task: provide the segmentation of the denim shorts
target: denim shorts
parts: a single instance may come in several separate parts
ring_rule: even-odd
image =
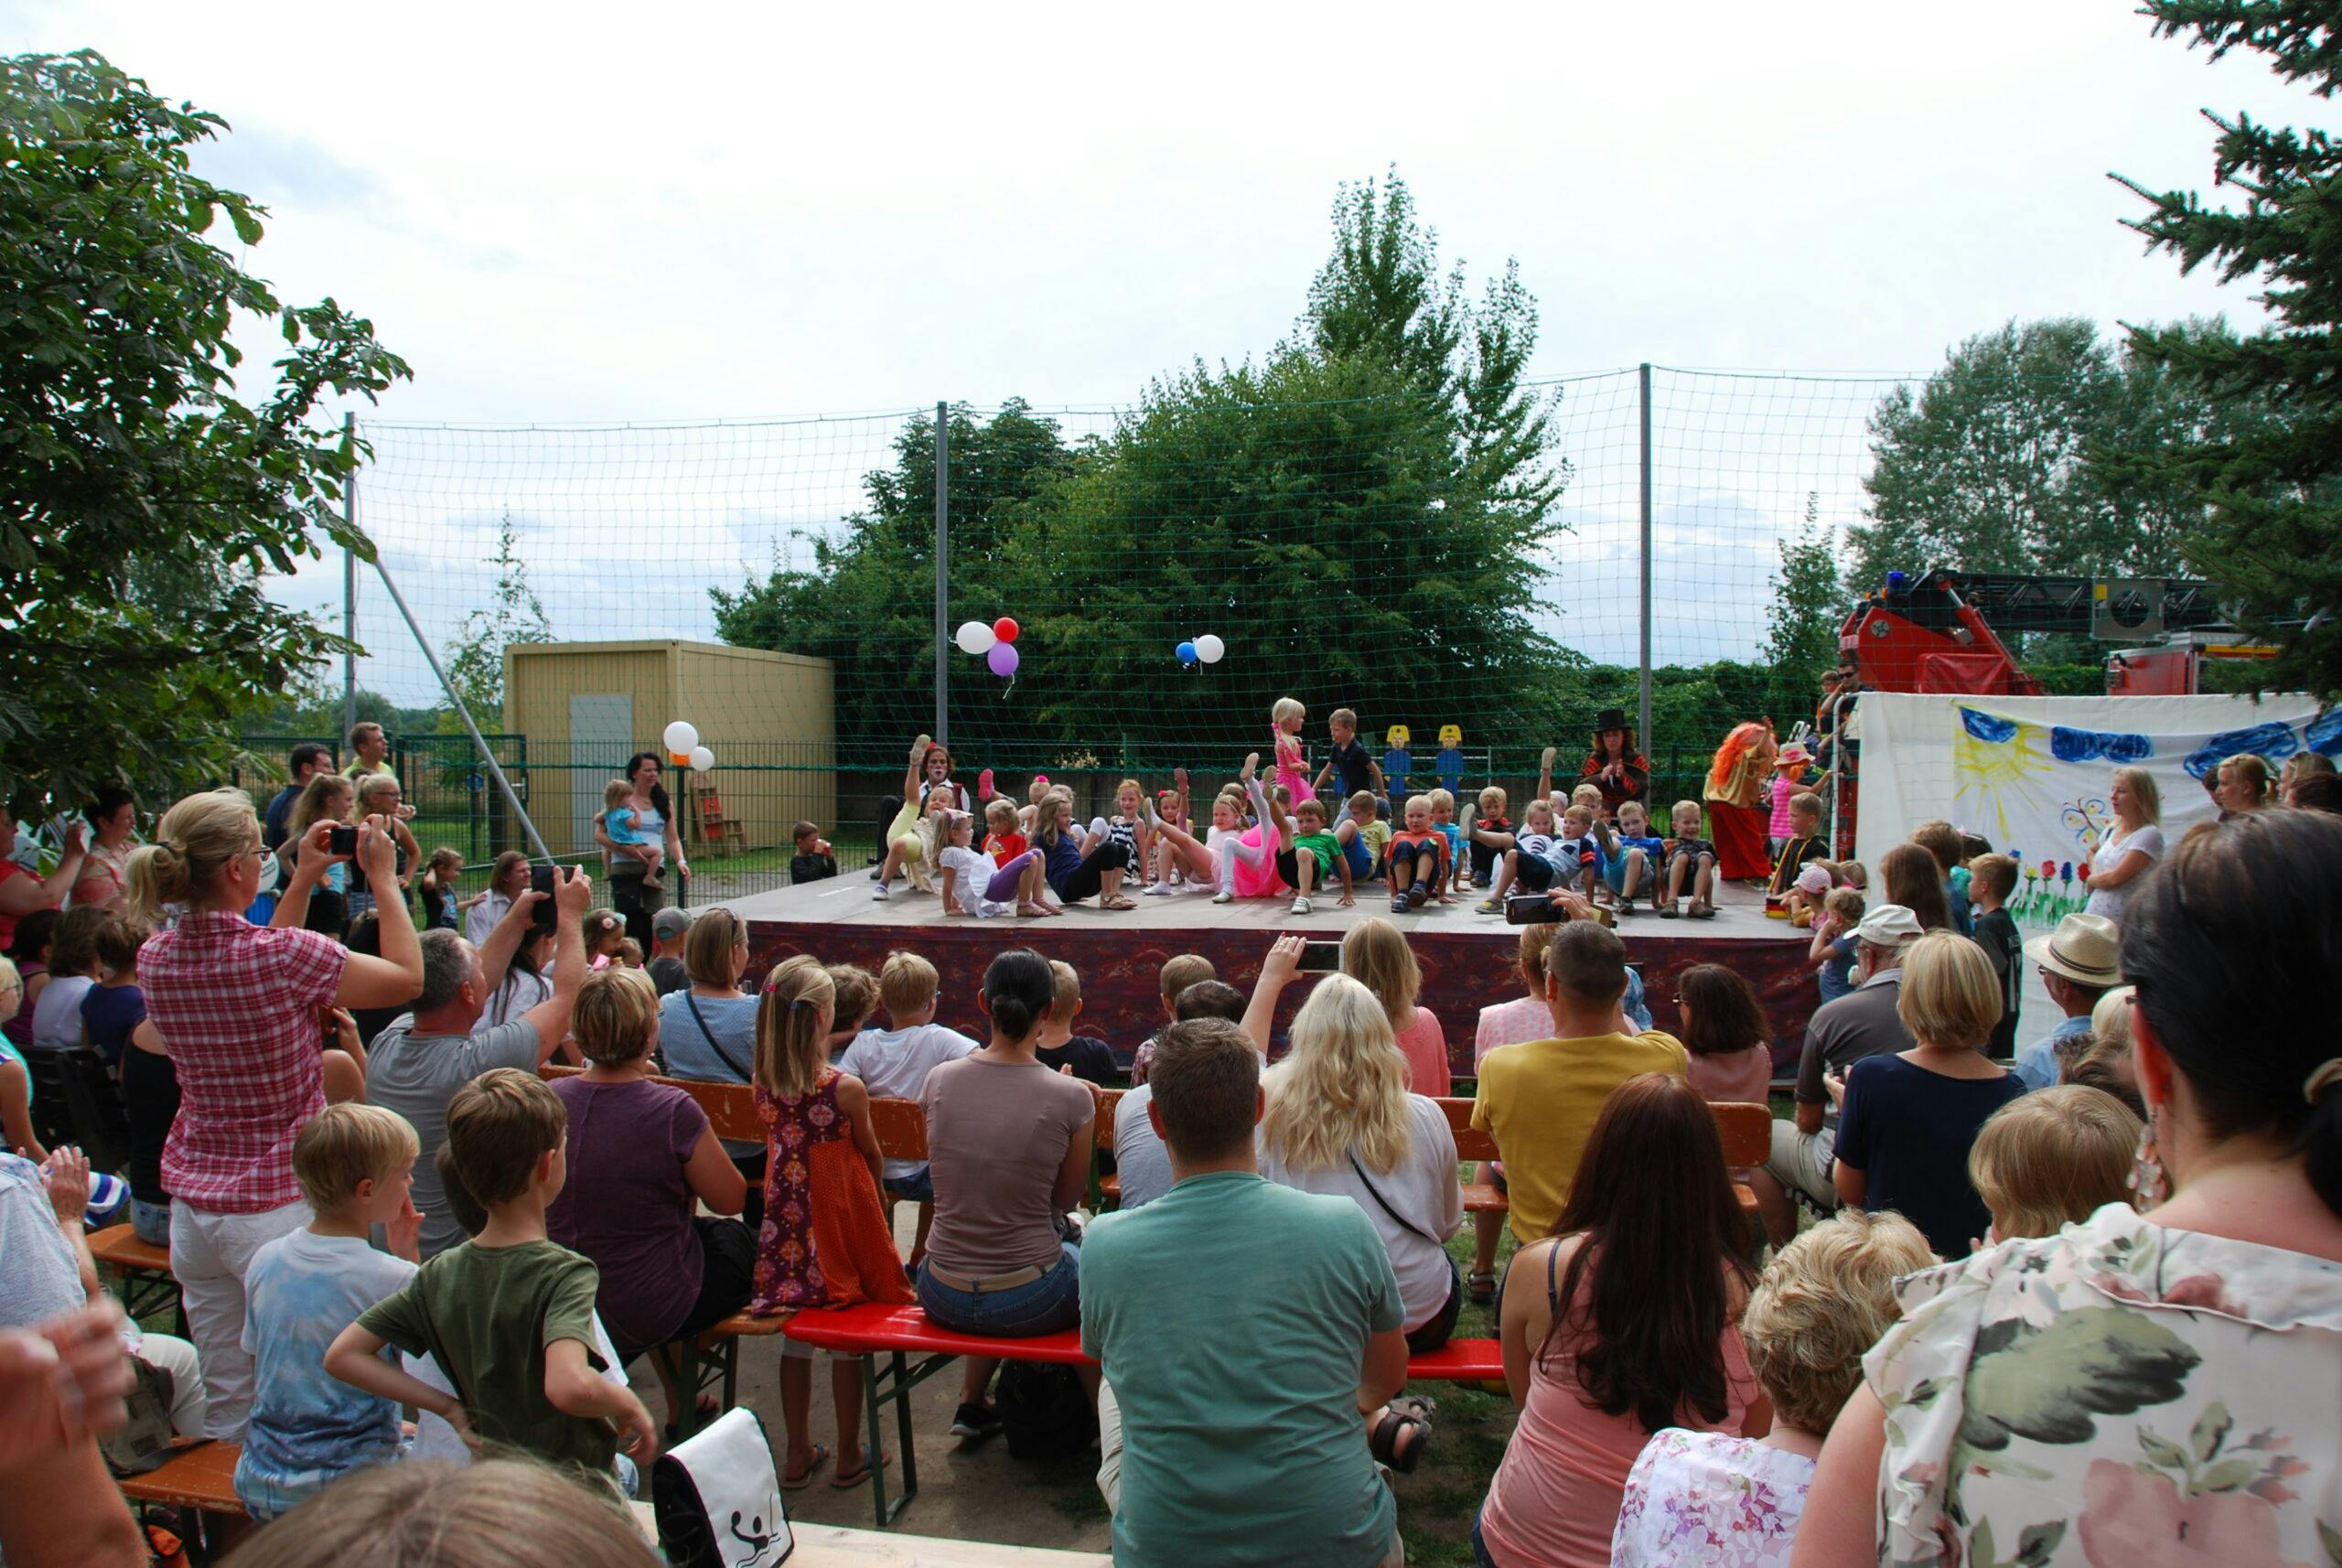
[[[1062,1260],[1038,1280],[1005,1290],[979,1293],[964,1292],[945,1286],[932,1276],[930,1264],[923,1262],[916,1282],[919,1305],[929,1319],[949,1331],[994,1337],[1021,1338],[1049,1335],[1077,1326],[1080,1321],[1078,1246],[1061,1242]]]
[[[898,1200],[932,1203],[935,1197],[931,1176],[931,1166],[922,1165],[917,1172],[901,1177],[887,1177],[885,1183],[886,1192]]]
[[[131,1222],[137,1239],[150,1245],[167,1248],[169,1241],[171,1206],[168,1201],[159,1204],[149,1203],[133,1197],[131,1207]]]

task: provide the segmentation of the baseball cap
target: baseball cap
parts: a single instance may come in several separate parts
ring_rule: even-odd
[[[1853,932],[1857,941],[1881,947],[1896,948],[1916,940],[1925,933],[1909,908],[1886,903],[1868,909]]]
[[[660,908],[652,917],[652,929],[655,937],[668,937],[681,934],[689,929],[693,920],[693,914],[685,908],[670,906]]]

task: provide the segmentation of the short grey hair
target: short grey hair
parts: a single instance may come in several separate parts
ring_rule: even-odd
[[[419,1014],[434,1012],[456,1001],[462,986],[472,979],[475,951],[471,944],[457,931],[435,928],[421,933],[420,941],[423,970],[422,990],[413,1007]]]

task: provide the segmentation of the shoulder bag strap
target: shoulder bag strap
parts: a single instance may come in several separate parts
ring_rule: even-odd
[[[683,991],[688,1007],[714,1052],[725,1065],[736,1073],[742,1082],[753,1082],[753,1074],[732,1058],[707,1025],[690,990],[687,986]]]
[[[1370,1194],[1387,1215],[1409,1232],[1430,1242],[1436,1247],[1444,1247],[1440,1240],[1402,1216],[1385,1199],[1359,1160],[1354,1149],[1348,1153],[1349,1162]]]

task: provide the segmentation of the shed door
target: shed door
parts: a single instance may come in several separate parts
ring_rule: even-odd
[[[635,750],[632,698],[630,693],[574,694],[569,699],[570,737],[570,800],[574,843],[582,852],[594,850],[593,818],[602,811],[605,789],[610,780],[620,776],[628,756]]]

